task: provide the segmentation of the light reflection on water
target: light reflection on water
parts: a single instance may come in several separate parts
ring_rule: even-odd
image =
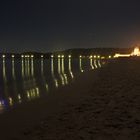
[[[65,57],[66,56],[61,56],[55,57],[53,56],[49,59],[43,58],[45,57],[40,57],[40,59],[34,58],[34,56],[29,56],[27,57],[21,56],[21,59],[13,57],[9,58],[3,57],[1,61],[0,60],[0,64],[2,71],[0,74],[0,83],[2,83],[0,86],[0,113],[4,112],[3,111],[15,106],[21,103],[24,103],[40,97],[44,97],[48,93],[56,88],[67,85],[72,82],[74,78],[79,72],[83,72],[87,70],[93,70],[101,67],[102,65],[102,60],[99,59],[91,58],[90,59],[86,58],[79,57],[79,59],[72,59],[71,56]]]

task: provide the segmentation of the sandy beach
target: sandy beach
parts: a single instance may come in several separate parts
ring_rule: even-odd
[[[65,87],[59,89],[51,93],[46,98],[42,99],[35,100],[19,106],[15,108],[0,115],[0,134],[1,140],[139,140],[140,138],[140,71],[140,59],[116,59],[103,66],[102,68],[82,73],[69,85]]]

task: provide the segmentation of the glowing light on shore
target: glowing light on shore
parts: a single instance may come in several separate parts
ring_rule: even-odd
[[[114,58],[123,57],[138,56],[140,56],[140,52],[139,47],[135,47],[132,53],[128,54],[122,54],[116,53],[114,56]]]
[[[35,55],[31,55],[31,58],[35,57],[33,56]]]
[[[71,55],[68,55],[69,58],[71,58]]]
[[[91,59],[94,57],[91,55],[88,57]]]
[[[138,47],[137,46],[131,54],[133,56],[140,56],[140,51]]]
[[[114,58],[123,57],[130,57],[132,55],[128,54],[116,54],[115,53]]]
[[[2,58],[5,58],[7,56],[3,55],[2,54]]]

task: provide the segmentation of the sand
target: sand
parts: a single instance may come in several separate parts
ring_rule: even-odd
[[[126,140],[136,140],[140,139],[140,59],[118,59],[110,62],[100,69],[95,70],[86,72],[81,74],[75,79],[73,83],[52,93],[46,98],[37,100],[30,102],[25,105],[21,105],[16,108],[1,115],[0,116],[0,134],[2,140]]]

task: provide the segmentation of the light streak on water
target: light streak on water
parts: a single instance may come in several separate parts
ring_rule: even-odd
[[[6,71],[6,70],[5,57],[3,57],[3,65],[2,63],[3,71],[3,79],[5,83],[7,82]]]
[[[99,59],[98,62],[98,66],[101,67],[101,64]]]
[[[71,62],[71,57],[69,57],[68,62],[68,68],[69,66],[68,70],[69,68],[69,73],[70,73],[72,80],[74,77],[71,66],[72,65]]]
[[[94,60],[94,64],[95,68],[98,68],[97,64],[97,60],[95,58]]]
[[[64,78],[65,84],[68,84],[68,79],[66,73],[65,75],[65,71],[64,66],[65,68],[64,63],[64,57],[63,55],[61,61],[61,65],[62,69],[61,67],[62,71],[62,74]]]
[[[24,57],[22,57],[21,60],[21,66],[22,74],[22,78],[26,77],[25,76],[25,72],[24,63]]]
[[[65,82],[63,77],[61,73],[61,68],[60,57],[58,55],[58,73],[60,77],[62,85],[65,85]]]
[[[44,85],[45,83],[45,88],[47,92],[49,89],[48,85],[45,78],[44,71],[44,59],[42,55],[41,60],[41,74]]]
[[[33,78],[34,76],[34,59],[32,55],[31,60],[31,74]]]
[[[83,68],[82,67],[82,56],[80,56],[79,59],[79,63],[80,71],[83,72],[84,72]]]
[[[51,55],[51,72],[55,85],[56,88],[58,88],[59,84],[58,86],[58,81],[55,76],[54,71],[54,59]]]
[[[94,69],[93,62],[93,58],[90,58],[90,63],[91,69]]]
[[[15,61],[13,56],[12,59],[12,74],[14,81],[16,79],[15,76]]]

